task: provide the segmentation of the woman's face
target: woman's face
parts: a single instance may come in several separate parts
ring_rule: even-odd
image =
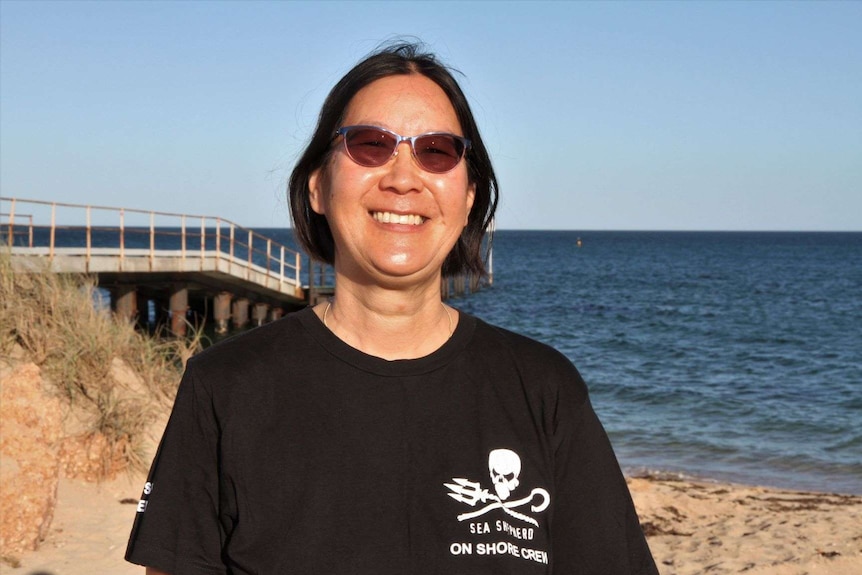
[[[466,162],[463,158],[454,169],[445,173],[434,173],[423,170],[413,157],[408,141],[400,143],[395,157],[380,167],[368,167],[357,164],[346,153],[340,136],[328,162],[309,177],[310,201],[313,211],[326,216],[335,242],[335,265],[337,273],[362,284],[403,287],[438,280],[442,264],[464,228],[474,199],[475,187],[468,182]],[[385,77],[370,84],[355,94],[346,109],[343,125],[370,125],[382,127],[404,136],[412,136],[430,132],[448,132],[463,136],[454,108],[441,88],[425,76],[414,74]]]

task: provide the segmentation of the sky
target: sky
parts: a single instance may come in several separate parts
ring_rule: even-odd
[[[862,231],[862,2],[205,2],[0,1],[0,192],[1,196],[223,217],[245,227],[289,227],[285,188],[292,166],[310,137],[323,99],[339,77],[385,40],[416,36],[459,74],[500,181],[499,229],[620,230],[717,230]]]

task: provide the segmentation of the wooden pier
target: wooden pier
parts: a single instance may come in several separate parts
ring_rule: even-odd
[[[287,311],[302,307],[332,291],[331,272],[313,269],[312,282],[302,283],[302,254],[263,235],[222,218],[140,210],[5,198],[0,198],[0,228],[15,271],[41,271],[88,274],[96,277],[99,286],[111,294],[111,309],[119,316],[142,324],[153,322],[168,326],[172,334],[184,336],[188,324],[214,321],[216,333],[274,320]]]
[[[315,263],[299,252],[254,231],[222,218],[130,209],[0,197],[0,243],[5,243],[14,271],[21,271],[88,274],[95,277],[99,287],[110,292],[111,308],[118,316],[145,327],[166,326],[173,335],[186,335],[187,326],[213,322],[216,334],[276,320],[286,312],[316,303],[334,292],[334,275],[331,267]],[[480,281],[465,277],[443,279],[443,298],[480,290]],[[304,271],[303,260],[308,262]]]

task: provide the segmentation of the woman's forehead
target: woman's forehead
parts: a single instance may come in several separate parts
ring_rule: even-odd
[[[358,91],[350,101],[345,111],[343,125],[368,124],[377,125],[404,135],[412,135],[432,131],[444,131],[460,133],[460,124],[453,106],[443,89],[428,77],[418,74],[389,76],[376,80]]]

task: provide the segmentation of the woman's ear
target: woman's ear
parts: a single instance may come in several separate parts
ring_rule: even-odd
[[[313,211],[321,215],[325,215],[325,209],[323,199],[323,193],[321,187],[323,178],[322,173],[323,166],[313,171],[310,175],[308,179],[309,199],[309,203]]]

